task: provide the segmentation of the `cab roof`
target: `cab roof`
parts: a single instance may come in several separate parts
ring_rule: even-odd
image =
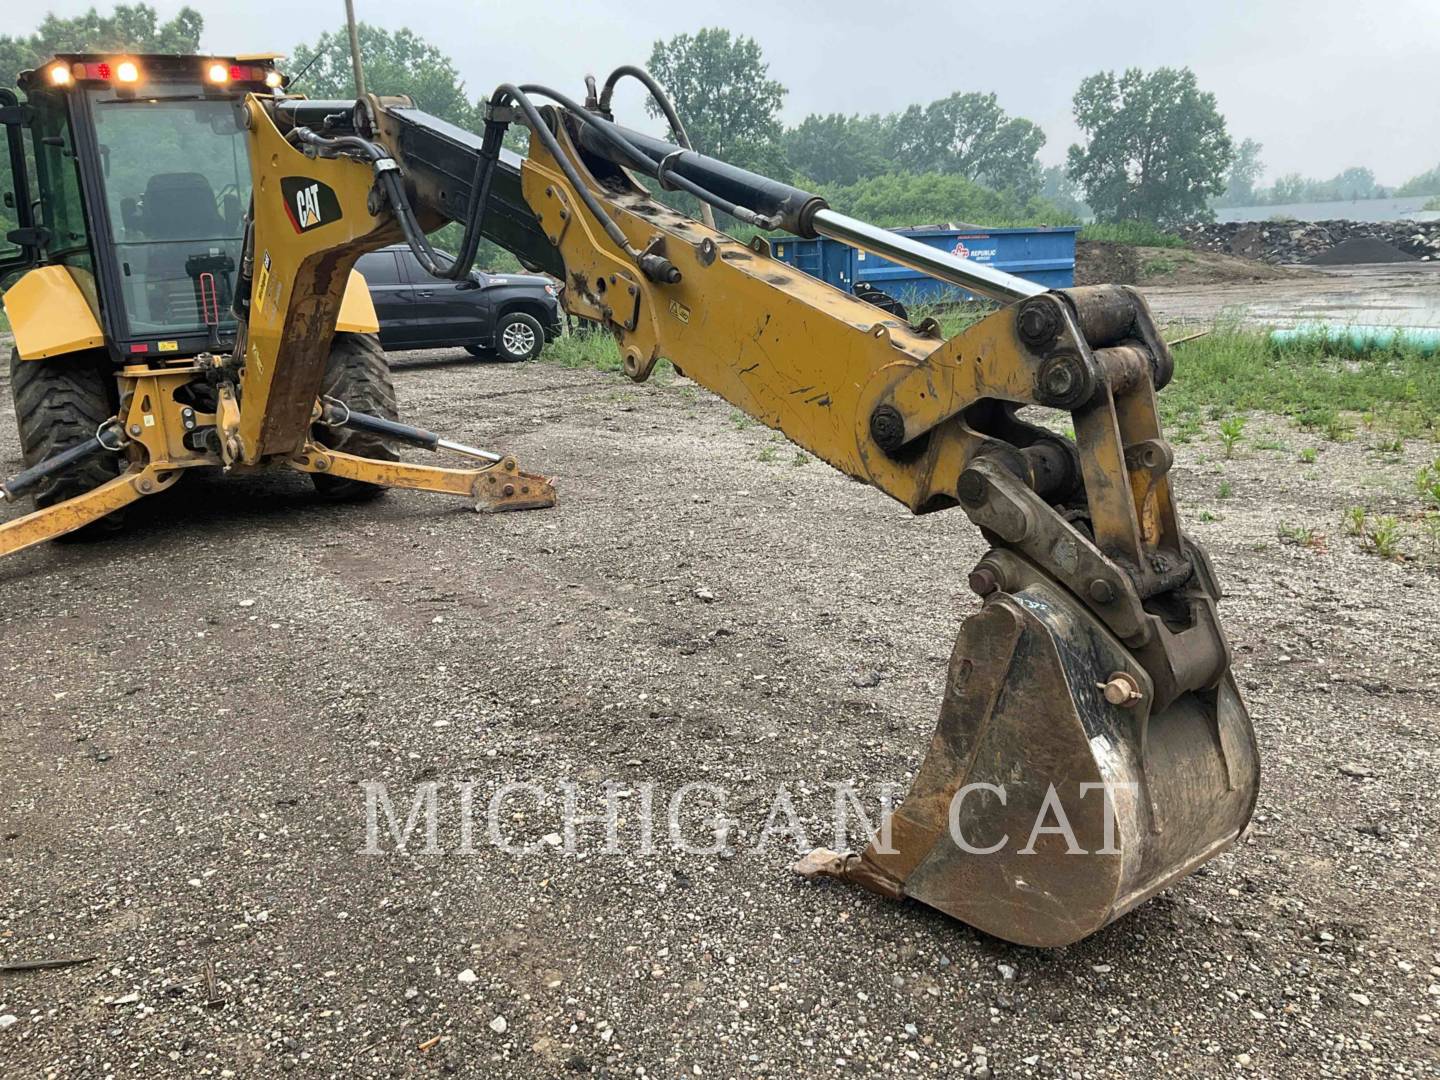
[[[226,55],[202,54],[158,54],[115,51],[111,52],[59,52],[40,67],[20,73],[16,83],[23,89],[44,87],[69,88],[82,84],[99,85],[107,83],[124,84],[117,77],[121,64],[133,64],[140,76],[134,83],[213,82],[207,75],[215,65],[224,66],[229,81],[242,88],[257,83],[264,84],[266,73],[275,70],[275,62],[284,58],[280,52],[269,52]],[[49,74],[56,68],[68,69],[75,76],[68,81],[57,81]]]

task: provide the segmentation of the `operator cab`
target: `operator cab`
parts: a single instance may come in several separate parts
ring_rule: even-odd
[[[166,353],[178,357],[233,347],[236,325],[232,305],[251,193],[251,170],[239,104],[247,94],[279,92],[285,81],[270,57],[122,56],[64,54],[19,78],[33,149],[35,202],[8,212],[39,210],[38,220],[21,220],[27,262],[0,261],[0,274],[32,264],[66,265],[96,314],[114,360]],[[12,147],[22,125],[9,125]]]

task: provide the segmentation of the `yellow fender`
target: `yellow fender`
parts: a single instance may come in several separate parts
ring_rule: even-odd
[[[28,270],[4,293],[3,303],[14,334],[16,347],[22,360],[38,360],[102,346],[105,340],[89,297],[95,296],[93,279],[86,270],[59,265],[50,265]]]
[[[378,317],[366,282],[359,272],[352,268],[342,299],[335,327],[336,332],[347,332],[373,334],[379,331]]]

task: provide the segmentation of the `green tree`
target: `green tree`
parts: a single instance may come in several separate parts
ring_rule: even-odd
[[[479,133],[484,123],[483,103],[472,100],[453,60],[444,52],[407,28],[391,32],[362,22],[357,28],[367,91],[380,95],[407,95],[418,108],[467,130]],[[347,33],[343,27],[321,35],[313,45],[297,45],[288,67],[293,73],[305,72],[295,88],[313,98],[353,99],[356,94]],[[513,255],[489,241],[483,241],[477,253],[477,265],[494,271],[515,272],[521,268]],[[449,224],[430,237],[439,248],[453,252],[459,247],[463,230],[458,224]],[[523,149],[520,129],[512,127],[506,143],[515,149]]]
[[[448,55],[407,28],[392,31],[362,23],[357,28],[367,91],[378,95],[408,95],[419,108],[468,130],[479,131],[483,123],[483,113],[469,97],[455,64]],[[306,71],[295,88],[313,98],[353,99],[356,95],[347,34],[343,27],[321,35],[313,45],[299,44],[295,49],[288,68],[294,72]]]
[[[866,117],[832,114],[823,116],[812,114],[783,135],[783,148],[789,165],[800,176],[819,185],[834,184],[846,185],[891,171],[894,167],[888,146],[889,134],[886,119],[876,115]]]
[[[1066,213],[1074,216],[1077,220],[1093,216],[1089,206],[1084,202],[1082,189],[1067,175],[1064,164],[1056,164],[1044,168],[1041,173],[1040,199],[1053,205]]]
[[[1228,175],[1225,191],[1214,203],[1218,206],[1245,206],[1254,204],[1257,194],[1257,184],[1264,171],[1264,166],[1260,156],[1263,147],[1255,140],[1247,138],[1236,147]]]
[[[896,164],[906,171],[954,173],[990,186],[1028,196],[1039,190],[1041,172],[1036,156],[1046,139],[1041,129],[1027,119],[1009,117],[1000,106],[995,94],[957,92],[923,107],[914,104],[899,115],[890,118],[891,148]]]
[[[823,187],[820,192],[835,210],[886,227],[901,227],[938,224],[969,223],[994,227],[1010,224],[1071,224],[1076,218],[1037,198],[1020,198],[1012,193],[995,191],[957,174],[931,173],[897,173],[869,179],[853,185]]]
[[[770,79],[760,46],[751,37],[735,37],[722,28],[706,28],[693,35],[681,34],[665,42],[655,41],[649,63],[650,70],[670,95],[697,151],[769,175],[785,175],[788,171],[780,144],[781,126],[778,115],[787,90],[777,81]],[[662,115],[652,101],[646,107],[653,117]]]
[[[1280,176],[1271,187],[1259,189],[1255,192],[1255,204],[1260,205],[1273,205],[1306,202],[1345,201],[1388,197],[1389,192],[1377,182],[1373,172],[1367,167],[1351,166],[1327,180],[1307,178],[1295,172]],[[1395,194],[1405,194],[1403,188]]]
[[[1234,151],[1213,94],[1201,91],[1191,69],[1159,68],[1149,74],[1133,67],[1117,77],[1113,72],[1102,72],[1083,80],[1073,99],[1075,120],[1089,142],[1069,148],[1066,171],[1086,191],[1086,200],[1101,221],[1143,220],[1166,226],[1214,216],[1207,205],[1211,197],[1222,194]]]
[[[1408,180],[1395,191],[1398,196],[1420,196],[1436,194],[1440,194],[1440,165],[1439,165]]]
[[[186,5],[168,22],[161,23],[155,9],[143,3],[130,5],[118,3],[110,15],[102,15],[93,7],[85,14],[69,18],[48,14],[35,32],[27,37],[0,35],[0,86],[13,87],[19,72],[38,66],[57,52],[197,53],[203,25],[202,15]]]

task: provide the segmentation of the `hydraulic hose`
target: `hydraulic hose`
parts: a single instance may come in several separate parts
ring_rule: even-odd
[[[694,148],[682,121],[669,96],[649,72],[635,65],[620,65],[608,76],[598,99],[599,110],[607,116],[611,116],[611,102],[616,85],[625,77],[633,78],[645,86],[652,99],[661,110],[678,144],[682,149],[690,150]],[[710,204],[702,201],[701,206],[702,219],[708,228],[715,229],[716,225]]]
[[[678,155],[674,153],[664,158],[655,158],[632,142],[625,129],[582,107],[563,94],[541,85],[525,84],[520,90],[550,98],[597,135],[612,151],[629,160],[632,167],[659,180],[662,187],[678,188],[748,224],[763,228],[775,228],[776,223],[743,206],[723,198],[670,169],[667,162]]]

